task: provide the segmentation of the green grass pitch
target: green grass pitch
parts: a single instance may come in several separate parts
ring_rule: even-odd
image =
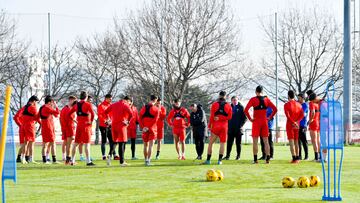
[[[269,166],[261,162],[257,165],[250,164],[252,159],[251,145],[243,145],[242,161],[224,161],[222,166],[215,165],[218,154],[218,144],[216,144],[212,160],[213,165],[200,165],[201,161],[194,161],[195,155],[194,145],[187,145],[187,160],[183,161],[177,160],[176,152],[173,145],[163,145],[161,153],[161,160],[153,160],[154,166],[145,167],[142,159],[136,161],[126,160],[131,165],[127,167],[120,167],[118,161],[112,161],[112,166],[107,166],[105,161],[100,160],[100,145],[92,146],[92,156],[95,160],[96,167],[86,167],[84,162],[78,162],[77,166],[33,164],[25,165],[18,164],[18,180],[17,185],[6,181],[7,191],[6,196],[8,202],[321,202],[323,189],[321,183],[320,187],[302,189],[297,187],[288,189],[282,188],[281,179],[285,176],[290,176],[296,179],[301,176],[319,175],[322,181],[321,164],[303,160],[299,165],[289,165],[290,155],[288,147],[284,146],[275,146],[275,158]],[[345,156],[342,177],[342,194],[344,202],[360,202],[359,188],[360,168],[360,147],[345,147]],[[224,172],[225,178],[223,182],[205,182],[205,174],[208,169],[219,169]],[[40,147],[35,147],[36,160],[41,161]],[[137,145],[137,157],[142,158],[142,145]],[[130,146],[127,144],[126,158],[130,158]],[[60,146],[57,147],[58,158],[61,158]],[[313,152],[311,147],[309,158],[313,158]],[[231,158],[234,159],[234,152]]]

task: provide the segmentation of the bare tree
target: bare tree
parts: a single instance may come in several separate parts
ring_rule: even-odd
[[[195,84],[201,81],[209,82],[207,77],[217,75],[218,77],[227,71],[226,68],[237,60],[234,56],[238,49],[236,41],[237,30],[225,1],[211,0],[204,0],[186,1],[180,0],[158,1],[153,0],[150,4],[146,6],[134,16],[131,16],[125,27],[127,31],[129,52],[131,53],[131,58],[130,77],[135,84],[144,85],[154,93],[160,94],[160,83],[161,79],[160,66],[163,65],[165,70],[165,104],[174,98],[181,98],[188,93],[191,82]],[[120,29],[124,29],[118,21],[116,26]],[[163,43],[163,49],[160,48]]]
[[[243,61],[231,65],[227,68],[225,73],[221,77],[217,76],[208,76],[210,82],[206,83],[202,85],[202,89],[206,90],[210,94],[216,94],[221,90],[225,90],[228,95],[236,95],[242,99],[247,93],[250,89],[253,93],[253,89],[250,88],[254,79],[258,72],[254,67],[253,63],[247,64],[244,59]]]
[[[51,88],[51,95],[58,100],[65,99],[68,95],[76,93],[79,85],[79,79],[81,76],[81,72],[78,63],[78,56],[74,52],[74,46],[72,46],[61,48],[57,44],[51,49],[50,56],[50,66]],[[48,65],[48,50],[41,50],[37,53],[40,60],[41,58],[42,63],[37,65],[43,66]],[[45,86],[48,87],[48,67],[43,67],[46,71],[46,75]]]
[[[13,112],[20,108],[24,104],[23,97],[28,91],[27,89],[29,85],[24,83],[29,81],[29,76],[27,70],[26,72],[28,66],[27,62],[27,58],[25,57],[25,53],[28,47],[29,42],[19,41],[16,37],[16,29],[15,22],[10,19],[6,14],[0,11],[0,102],[2,105],[4,96],[3,92],[6,85],[12,85],[14,90],[12,96],[11,109]]]
[[[358,119],[356,120],[360,120],[360,106],[359,108],[360,102],[360,61],[360,49],[358,48],[353,51],[353,70],[352,75],[353,73],[353,88],[354,86],[353,93],[353,105],[354,117],[355,115]]]
[[[114,34],[109,31],[102,35],[95,35],[92,39],[78,40],[77,47],[81,57],[83,66],[81,69],[83,73],[79,79],[82,84],[79,86],[83,89],[91,89],[91,93],[94,97],[94,102],[96,106],[100,103],[104,96],[109,93],[117,96],[118,91],[126,86],[120,82],[125,82],[124,78],[127,76],[127,69],[129,65],[129,55],[127,50],[124,36],[119,31]],[[95,143],[97,144],[99,139],[99,131],[98,133],[99,122],[97,122]]]
[[[315,92],[322,93],[325,88],[326,84],[330,79],[336,82],[342,79],[342,45],[341,34],[339,30],[339,26],[331,15],[326,14],[315,9],[309,11],[305,11],[298,9],[292,9],[280,15],[278,25],[278,36],[275,41],[275,30],[273,22],[266,23],[262,22],[264,30],[273,47],[277,42],[278,49],[279,69],[279,91],[281,100],[286,100],[286,96],[285,92],[290,89],[303,93],[312,88]],[[266,83],[268,87],[274,87],[275,75],[275,69],[273,65],[274,58],[267,55],[263,62],[263,73],[265,76],[261,83]],[[275,88],[267,88],[269,94],[275,95]]]
[[[15,22],[9,19],[7,15],[0,11],[0,70],[1,74],[0,75],[0,85],[3,86],[6,82],[6,80],[12,77],[9,72],[13,66],[18,64],[21,61],[25,51],[26,51],[28,43],[21,42],[16,39],[15,26]]]
[[[36,95],[42,91],[38,85],[43,82],[41,72],[44,71],[37,68],[41,67],[38,64],[39,60],[33,60],[37,57],[34,55],[27,56],[23,56],[18,60],[16,64],[13,65],[9,71],[9,74],[12,76],[6,82],[13,87],[13,91],[11,101],[10,107],[13,113],[14,113],[24,105],[27,103],[28,99],[31,95]]]
[[[120,83],[126,81],[122,80],[127,76],[127,69],[129,65],[129,56],[126,48],[125,47],[126,43],[123,35],[118,32],[115,34],[107,31],[103,36],[95,35],[92,39],[78,40],[77,45],[76,45],[82,60],[82,70],[84,74],[79,79],[82,83],[82,88],[90,88],[92,93],[93,93],[95,105],[99,104],[103,96],[108,93],[117,94],[118,91],[126,85]]]

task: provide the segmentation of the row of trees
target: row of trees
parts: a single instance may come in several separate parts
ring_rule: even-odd
[[[251,61],[241,48],[241,30],[224,0],[202,0],[188,1],[176,0],[158,1],[154,0],[138,11],[131,14],[126,21],[115,18],[113,28],[88,38],[79,37],[72,45],[67,47],[53,46],[50,51],[50,59],[51,95],[60,100],[83,89],[88,90],[94,97],[94,101],[97,106],[105,94],[110,93],[119,97],[125,93],[134,96],[137,106],[145,103],[149,94],[154,93],[160,95],[161,73],[160,67],[164,68],[165,104],[170,108],[172,99],[181,98],[188,104],[200,101],[206,105],[213,99],[214,93],[225,89],[228,93],[245,95],[250,87],[251,93],[255,84],[263,84],[271,97],[275,95],[274,47],[277,43],[279,64],[279,92],[282,97],[290,88],[302,93],[312,88],[318,92],[323,92],[325,83],[330,79],[337,81],[342,80],[342,41],[340,27],[332,16],[317,10],[307,11],[295,9],[284,12],[279,16],[277,39],[275,41],[275,30],[273,20],[261,21],[266,38],[273,55],[265,55],[260,63]],[[35,87],[37,83],[48,86],[48,78],[40,77],[35,81],[35,85],[30,85],[34,74],[42,71],[48,77],[47,66],[48,57],[47,50],[35,50],[29,48],[30,43],[19,40],[16,36],[16,26],[5,13],[0,13],[0,86],[2,91],[5,84],[11,84],[14,88],[12,110],[15,111],[26,103],[25,96],[40,90]],[[337,83],[340,89],[342,83]],[[284,96],[280,100],[287,100]]]

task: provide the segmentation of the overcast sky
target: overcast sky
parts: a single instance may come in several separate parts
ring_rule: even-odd
[[[141,8],[143,4],[151,2],[150,0],[0,0],[0,8],[6,12],[15,19],[17,23],[18,35],[21,39],[32,41],[32,47],[47,46],[47,13],[51,12],[51,43],[58,43],[61,45],[71,44],[77,37],[84,37],[89,36],[97,32],[101,32],[112,26],[114,15],[125,19],[129,12]],[[260,56],[264,54],[265,37],[258,19],[273,19],[275,12],[281,13],[289,9],[296,7],[306,9],[314,7],[324,9],[335,16],[338,22],[342,22],[343,1],[339,0],[227,0],[230,6],[237,22],[241,26],[243,51],[247,53],[252,60],[258,60]]]

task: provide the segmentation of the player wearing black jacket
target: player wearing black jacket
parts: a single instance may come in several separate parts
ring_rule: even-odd
[[[242,129],[244,125],[247,120],[246,116],[244,112],[244,108],[238,100],[239,99],[235,96],[231,97],[232,117],[228,124],[228,135],[226,156],[222,159],[225,160],[229,160],[232,148],[235,139],[237,153],[236,160],[240,160],[241,148],[241,141],[243,133],[243,129]]]
[[[192,104],[190,107],[191,111],[190,118],[190,123],[192,127],[193,135],[195,141],[196,151],[198,156],[197,156],[196,160],[201,160],[204,149],[204,142],[206,131],[207,122],[206,121],[206,116],[204,110],[203,110],[201,105]]]

